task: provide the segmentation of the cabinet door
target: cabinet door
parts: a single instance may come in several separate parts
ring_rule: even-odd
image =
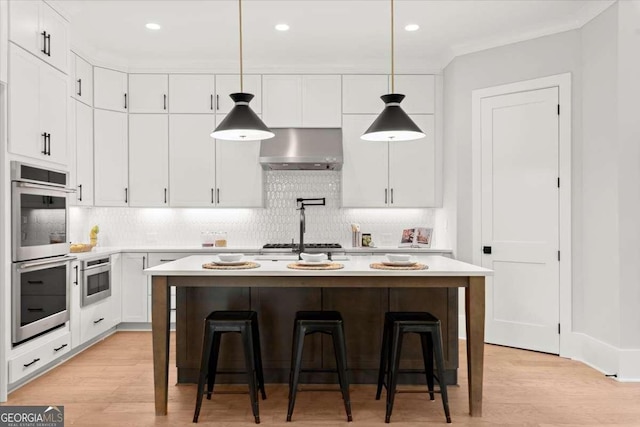
[[[343,102],[342,111],[346,114],[379,114],[383,109],[384,105],[379,96],[389,93],[388,78],[386,75],[343,75]]]
[[[122,275],[121,287],[122,317],[122,322],[148,322],[148,311],[147,288],[148,278],[143,273],[144,268],[146,268],[147,254],[139,253],[125,253],[121,255]]]
[[[259,163],[260,141],[230,141],[216,140],[216,204],[220,207],[263,207],[263,171]],[[224,119],[219,117],[218,122]]]
[[[129,113],[166,113],[168,110],[168,76],[165,74],[129,74],[129,90],[130,100]]]
[[[118,325],[122,320],[122,256],[119,252],[110,256],[111,264],[111,291],[112,291],[110,299],[111,303],[111,318],[113,319],[114,325]]]
[[[169,123],[169,133],[170,197],[170,206],[191,207],[212,207],[215,203],[215,140],[209,136],[215,125],[215,115],[171,115]]]
[[[386,207],[389,199],[388,188],[388,142],[364,141],[360,137],[375,119],[376,115],[343,115],[343,142],[344,158],[342,186],[343,207]]]
[[[341,105],[342,88],[341,87],[341,76],[337,75],[306,75],[302,77],[302,127],[341,127],[342,122]]]
[[[123,112],[127,111],[128,104],[127,87],[127,74],[109,69],[98,67],[94,67],[94,106],[97,108]]]
[[[302,76],[298,75],[265,75],[263,78],[263,115],[265,124],[270,127],[302,127]]]
[[[48,151],[47,160],[62,164],[67,164],[67,112],[68,92],[67,87],[68,77],[57,70],[43,63],[40,66],[40,88],[39,107],[40,125],[42,132],[49,133],[48,142]]]
[[[235,105],[229,96],[232,93],[240,92],[240,75],[216,75],[216,96],[215,103],[216,113],[221,114],[227,114],[232,108]],[[253,99],[250,103],[251,108],[259,115],[262,111],[262,75],[244,75],[244,92],[255,95]]]
[[[93,206],[93,174],[94,170],[93,163],[94,159],[93,138],[93,112],[92,108],[80,102],[75,101],[76,123],[76,184],[77,188],[76,197],[76,205],[81,206]]]
[[[173,74],[169,76],[169,97],[171,101],[169,113],[214,113],[215,107],[215,102],[214,75]]]
[[[40,55],[44,60],[65,73],[68,73],[68,54],[69,50],[68,27],[67,21],[59,14],[47,4],[43,2],[38,2],[41,3],[40,10],[40,32],[46,32],[48,37],[47,42],[47,50],[48,54],[42,54]]]
[[[8,88],[9,92],[9,151],[13,153],[41,159],[46,159],[43,132],[40,128],[39,115],[39,95],[40,61],[29,53],[11,44],[10,48],[9,77],[11,83]]]
[[[389,207],[434,207],[436,203],[436,178],[434,120],[434,115],[409,115],[427,136],[424,138],[412,141],[389,142]]]
[[[74,348],[80,344],[80,329],[81,322],[80,318],[81,300],[81,280],[80,261],[76,260],[71,262],[70,275],[71,273],[70,281],[71,285],[69,287],[70,321],[69,321],[71,336],[71,347]]]
[[[168,205],[168,119],[168,115],[136,114],[130,114],[129,119],[129,206],[155,207]]]
[[[74,55],[74,66],[73,64],[74,72],[74,89],[73,94],[74,98],[91,106],[93,102],[93,66],[77,55]]]
[[[127,206],[128,200],[128,167],[127,132],[127,114],[103,110],[95,109],[94,114],[94,140],[95,192],[94,197],[96,206]]]
[[[27,50],[39,56],[42,48],[43,38],[40,34],[39,27],[39,10],[41,1],[12,1],[7,3],[9,4],[9,18],[10,22],[9,35],[10,40]]]
[[[406,95],[406,97],[402,102],[402,108],[409,114],[433,114],[435,110],[435,76],[431,75],[395,75],[395,92]],[[391,87],[391,82],[388,86]]]

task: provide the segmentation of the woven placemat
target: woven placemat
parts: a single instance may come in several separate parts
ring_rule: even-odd
[[[239,265],[221,265],[213,263],[206,263],[201,266],[206,269],[219,270],[235,270],[248,269],[252,269],[260,267],[259,263],[249,261]]]
[[[370,268],[374,269],[385,270],[421,270],[428,269],[428,266],[424,264],[418,263],[414,265],[410,266],[391,266],[378,262],[370,264]]]
[[[300,265],[296,263],[291,263],[286,266],[291,269],[304,270],[336,270],[344,268],[344,265],[340,263],[330,263],[326,265],[322,266],[316,266]]]

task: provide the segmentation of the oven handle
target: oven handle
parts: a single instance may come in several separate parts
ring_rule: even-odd
[[[75,193],[77,190],[73,188],[61,187],[53,186],[49,186],[24,182],[17,182],[16,185],[22,188],[31,188],[45,190],[58,191],[68,193]]]
[[[21,269],[26,269],[34,267],[38,267],[53,264],[61,264],[77,259],[77,257],[73,256],[65,256],[65,257],[48,260],[37,262],[21,264],[19,267]]]

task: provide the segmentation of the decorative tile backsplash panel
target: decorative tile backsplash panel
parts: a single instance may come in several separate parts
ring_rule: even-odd
[[[341,243],[345,247],[351,246],[351,223],[360,223],[362,232],[372,234],[373,241],[379,246],[396,246],[403,228],[418,226],[434,227],[434,209],[354,209],[340,208],[341,198],[341,172],[291,171],[270,171],[265,173],[265,208],[248,209],[196,208],[109,208],[103,207],[71,209],[71,238],[73,242],[87,241],[90,228],[96,224],[100,226],[99,244],[103,246],[125,245],[165,245],[172,246],[201,245],[200,232],[205,231],[227,231],[229,246],[260,246],[265,243],[285,243],[299,240],[299,213],[296,209],[296,197],[313,198],[326,197],[326,206],[307,207],[305,242]],[[432,247],[438,247],[438,230],[434,230]]]

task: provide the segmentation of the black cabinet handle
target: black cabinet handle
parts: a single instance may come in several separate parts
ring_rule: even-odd
[[[167,108],[167,96],[165,93],[163,96],[163,100],[164,104],[163,105],[163,109],[166,110]]]
[[[216,110],[219,110],[219,96],[220,95],[216,94]]]
[[[483,246],[483,253],[486,254],[491,254],[492,252],[492,247],[490,246]]]
[[[125,203],[128,203],[128,188],[125,188]]]
[[[43,151],[41,151],[42,154],[47,155],[47,133],[42,133],[41,135],[43,138]]]
[[[212,111],[213,109],[213,94],[211,94],[211,98],[209,102],[209,109],[210,107]]]
[[[220,204],[220,191],[218,187],[216,190],[216,203]]]
[[[146,260],[146,256],[143,256],[142,259],[142,269],[145,269]]]
[[[394,202],[394,191],[392,187],[390,191],[390,196],[391,204],[395,203]]]
[[[211,188],[211,202],[212,204],[215,203],[214,198],[214,190],[215,189]]]
[[[79,196],[78,200],[81,201],[82,201],[83,195],[82,189],[83,185],[81,183],[79,186],[78,184],[79,190]]]
[[[43,37],[43,49],[41,49],[41,52],[46,55],[50,57],[51,56],[50,43],[50,37],[52,36],[45,31],[44,30],[41,34]]]
[[[45,154],[49,156],[51,155],[51,135],[50,133],[46,133],[45,136]]]
[[[78,84],[78,91],[77,95],[80,96],[82,96],[82,85],[81,87],[82,80],[80,79],[77,80]]]
[[[47,56],[51,57],[51,34],[47,34],[46,38],[47,40]]]
[[[127,109],[127,95],[125,92],[124,97],[124,109]]]
[[[388,202],[388,189],[385,188],[385,204],[389,203]]]
[[[54,348],[54,352],[57,352],[63,349],[68,346],[68,344],[64,344],[57,348]]]
[[[104,319],[105,318],[101,318],[95,321],[92,322],[95,324],[97,324],[103,321]]]
[[[25,368],[30,366],[40,361],[40,358],[37,358],[35,359],[31,362],[23,365]]]
[[[76,285],[76,287],[79,283],[79,268],[76,264],[76,266],[74,266],[75,274],[75,278],[74,285]]]
[[[167,188],[164,188],[164,202],[166,205],[167,201]]]
[[[28,280],[27,282],[30,284],[43,284],[45,283],[41,280]]]
[[[27,308],[27,311],[32,312],[44,312],[44,309],[42,308]]]

